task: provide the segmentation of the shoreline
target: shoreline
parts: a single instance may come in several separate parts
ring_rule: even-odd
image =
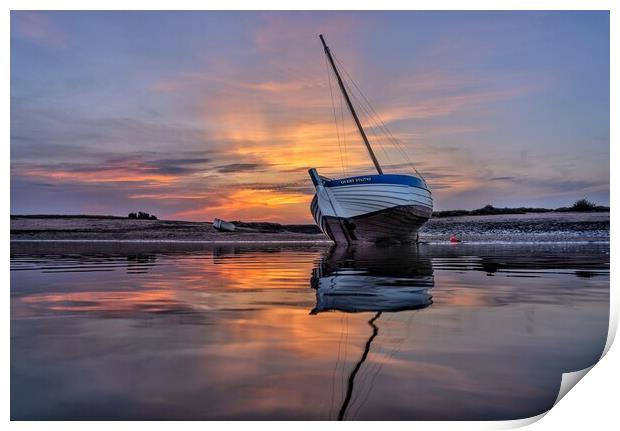
[[[258,245],[284,245],[289,246],[293,245],[308,246],[313,245],[330,246],[337,245],[330,240],[301,241],[281,240],[266,241],[218,240],[140,240],[110,240],[88,239],[10,239],[11,244],[100,244],[111,245],[115,244],[146,245]],[[459,243],[453,243],[446,240],[444,241],[421,241],[417,243],[391,244],[385,244],[385,246],[409,246],[413,245],[420,246],[449,246],[456,247],[460,245],[559,245],[609,245],[611,240],[578,240],[556,241],[534,241],[530,240],[516,241],[463,241]],[[373,243],[361,243],[353,246],[361,247],[377,245]],[[341,245],[344,247],[350,247],[346,245]]]
[[[214,229],[212,223],[157,220],[138,220],[104,217],[100,218],[92,217],[86,218],[61,216],[57,217],[47,216],[42,218],[11,216],[11,243],[26,242],[64,242],[119,243],[123,242],[144,243],[246,244],[331,244],[332,242],[313,225],[283,225],[272,223],[239,223],[235,232],[221,232]],[[421,229],[419,235],[420,243],[447,243],[451,235],[455,235],[464,242],[471,244],[476,243],[610,243],[610,220],[609,213],[593,212],[589,213],[536,213],[505,215],[465,216],[444,217],[431,219]]]

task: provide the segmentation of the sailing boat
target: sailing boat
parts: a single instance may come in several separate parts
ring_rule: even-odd
[[[313,218],[322,231],[338,244],[350,244],[364,242],[416,242],[418,238],[418,229],[432,216],[433,204],[432,195],[425,180],[419,175],[408,175],[384,173],[371,146],[365,131],[355,110],[331,52],[321,34],[320,39],[345,101],[377,172],[373,174],[335,179],[322,177],[314,167],[308,171],[316,190],[311,206]]]

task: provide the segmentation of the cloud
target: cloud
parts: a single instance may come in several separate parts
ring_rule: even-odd
[[[309,196],[313,195],[314,192],[314,188],[306,175],[306,177],[297,180],[283,181],[275,183],[258,182],[252,183],[241,183],[236,186],[240,188],[252,190],[264,190],[268,189],[272,192],[287,194],[305,194]]]
[[[224,173],[234,173],[241,172],[254,171],[258,169],[264,168],[266,166],[256,163],[234,163],[226,165],[218,166],[216,168],[217,172]]]
[[[172,201],[177,200],[199,200],[206,201],[211,195],[208,193],[180,194],[176,193],[167,194],[169,193],[145,193],[141,194],[133,194],[129,195],[130,199],[160,200]]]
[[[428,95],[421,97],[417,97],[413,95],[405,103],[396,101],[395,106],[383,109],[379,114],[385,123],[392,123],[398,121],[417,119],[426,119],[436,117],[443,117],[457,113],[475,106],[506,99],[511,99],[515,97],[524,95],[531,91],[530,87],[524,86],[497,90],[481,89],[474,91],[463,91],[462,89],[453,94],[444,94]]]
[[[21,162],[12,164],[12,175],[17,177],[46,179],[50,181],[81,183],[140,183],[151,184],[156,183],[167,184],[179,180],[185,176],[205,172],[208,168],[203,165],[210,163],[211,158],[180,158],[148,159],[148,154],[137,153],[131,154],[119,154],[112,156],[108,152],[105,159],[101,154],[96,160],[85,162],[32,163]]]
[[[81,153],[99,151],[102,147],[116,152],[128,147],[133,150],[139,147],[142,152],[159,151],[171,152],[173,148],[179,151],[194,151],[207,147],[211,149],[217,146],[218,142],[209,142],[206,131],[197,126],[182,124],[170,120],[166,121],[149,120],[137,117],[114,117],[100,116],[93,119],[83,112],[68,112],[54,108],[30,107],[19,99],[13,99],[11,105],[11,123],[12,135],[18,137],[18,141],[12,141],[12,151],[19,159],[22,151],[33,148],[43,152],[54,153],[54,146],[73,147]]]
[[[211,197],[209,204],[193,209],[176,213],[175,216],[180,218],[201,219],[210,219],[216,217],[240,220],[275,221],[297,221],[301,210],[308,211],[309,206],[312,195],[297,193],[280,193],[273,189],[252,189],[236,188]]]
[[[373,25],[386,26],[388,16],[375,20],[371,13],[321,12],[256,13],[236,39],[183,56],[176,49],[173,58],[157,50],[157,68],[137,50],[129,58],[123,48],[117,51],[119,65],[126,61],[128,75],[105,77],[115,84],[103,84],[86,72],[75,71],[81,87],[66,89],[63,75],[49,85],[42,77],[33,90],[21,81],[12,82],[11,115],[11,178],[30,199],[11,197],[31,209],[38,202],[41,207],[72,192],[71,205],[93,205],[104,197],[110,208],[122,208],[140,203],[161,217],[209,218],[220,214],[233,218],[278,219],[286,221],[312,221],[307,206],[313,192],[306,170],[315,166],[323,176],[338,177],[375,171],[360,136],[332,81],[336,114],[342,123],[336,128],[324,56],[316,35],[324,31],[344,63],[404,149],[404,153],[381,128],[372,123],[359,105],[364,98],[359,94],[354,101],[380,161],[388,171],[409,170],[406,152],[428,181],[438,204],[447,207],[473,197],[491,201],[490,197],[532,193],[537,195],[606,189],[605,181],[591,172],[571,182],[563,182],[564,171],[545,160],[531,143],[519,144],[523,130],[503,129],[516,113],[516,106],[543,88],[541,76],[518,63],[510,67],[492,67],[495,60],[487,56],[498,55],[492,43],[462,44],[468,51],[445,45],[450,40],[412,41],[416,51],[415,61],[408,58],[409,42],[378,52]],[[76,58],[102,55],[100,51],[86,52],[68,44],[70,33],[65,36],[56,24],[54,13],[12,13],[12,37],[74,49]],[[196,34],[178,33],[192,51]],[[125,40],[115,46],[113,38],[104,39],[111,47],[124,47]],[[604,131],[592,130],[591,136],[605,136]],[[570,152],[568,162],[579,162]],[[449,55],[458,54],[458,65]],[[519,122],[528,117],[520,112]],[[128,82],[119,88],[116,81]]]
[[[499,177],[495,177],[489,178],[489,181],[512,181],[517,179],[515,177],[507,176],[501,176]]]
[[[150,166],[156,171],[163,174],[173,174],[182,175],[191,174],[199,172],[204,172],[205,169],[195,165],[204,165],[212,161],[210,158],[198,158],[192,159],[187,158],[183,159],[162,159],[149,162]]]
[[[217,76],[201,74],[186,74],[167,87],[177,95],[194,101],[196,94],[204,95],[204,102],[199,98],[193,114],[203,122],[152,121],[139,118],[117,117],[91,118],[47,110],[34,111],[22,103],[16,104],[13,132],[18,139],[11,145],[21,163],[14,163],[13,176],[49,181],[53,184],[132,184],[131,188],[124,189],[123,200],[153,202],[162,207],[158,214],[164,217],[202,219],[218,216],[236,218],[250,217],[257,220],[278,220],[309,221],[308,204],[314,192],[305,172],[310,166],[319,168],[323,175],[336,176],[374,171],[355,126],[344,111],[345,122],[337,133],[332,114],[328,88],[321,78],[262,81],[237,69],[230,69]],[[420,107],[417,100],[408,100],[405,94],[394,100],[401,110],[377,110],[388,123],[427,115],[444,116],[477,103],[504,97],[503,93],[426,95],[426,105]],[[418,144],[409,147],[416,155],[416,167],[425,167],[423,172],[434,190],[454,194],[479,187],[483,181],[466,173],[455,175],[431,162],[441,152],[461,153],[461,148],[450,146],[428,149]],[[377,152],[386,168],[392,170],[411,168],[383,130],[368,128]],[[82,162],[40,162],[42,156],[53,159],[68,152]],[[470,133],[472,126],[448,126],[445,133]],[[138,142],[142,150],[125,153],[120,149]],[[37,118],[38,127],[31,128],[25,118]],[[395,85],[407,90],[409,80]],[[443,137],[441,129],[433,129],[433,133]],[[103,145],[111,150],[105,152],[99,150]]]
[[[56,48],[61,48],[66,46],[67,37],[54,22],[49,13],[30,11],[11,11],[11,34],[16,37],[28,40],[47,47]]]

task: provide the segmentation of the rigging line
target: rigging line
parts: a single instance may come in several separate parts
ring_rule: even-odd
[[[372,105],[368,99],[358,86],[356,82],[348,72],[342,64],[337,57],[333,56],[335,60],[339,65],[342,70],[353,84],[357,90],[365,100],[369,107],[374,112],[376,116],[383,126],[383,128],[392,139],[396,145],[398,149],[408,162],[413,169],[422,179],[426,183],[425,179],[419,172],[416,168],[413,162],[404,148],[402,143],[396,138],[392,134],[383,121],[380,116],[374,109]]]
[[[328,78],[330,93],[330,100],[331,100],[335,123],[337,134],[338,143],[340,156],[343,175],[345,174],[344,162],[343,159],[342,148],[340,138],[339,125],[337,117],[331,81],[331,76],[326,57],[325,62],[326,70]]]
[[[401,144],[393,135],[366,97],[359,87],[355,86],[361,96],[361,97],[365,99],[365,103],[356,97],[359,104],[364,110],[369,119],[369,120],[385,139],[387,144],[389,144],[388,148],[393,147],[398,152],[399,152],[404,161],[409,165],[412,170],[417,171],[413,163]]]
[[[365,121],[368,114],[364,106],[360,102],[360,101],[352,90],[350,86],[343,80],[343,84],[349,93],[351,99],[359,109],[358,117],[361,123],[363,122],[365,127],[365,131],[373,132],[369,126],[369,122]],[[371,142],[376,143],[374,140]]]
[[[372,124],[372,129],[371,129],[373,136],[375,136],[377,141],[381,147],[390,165],[393,163],[390,155],[389,148],[386,144],[381,137],[383,134],[380,127],[376,122],[370,114],[368,116]]]
[[[378,119],[381,120],[381,118],[379,114],[374,110],[373,105],[372,105],[367,97],[355,80],[348,72],[342,63],[336,58],[336,60],[342,69],[354,86],[357,91],[363,98],[365,102]],[[384,126],[386,124],[382,122]],[[389,131],[387,128],[385,130]]]
[[[359,87],[355,83],[351,76],[343,69],[347,77],[352,81],[356,91],[348,85],[348,83],[345,79],[344,83],[352,96],[367,118],[370,127],[369,129],[376,138],[373,142],[381,146],[383,154],[388,160],[391,165],[392,162],[385,145],[379,138],[379,136],[373,128],[380,131],[382,127],[379,123],[380,118],[376,118],[378,114],[373,115],[371,111],[372,107]],[[366,105],[363,100],[358,97],[356,93],[359,93],[366,101]],[[389,135],[384,131],[383,133],[389,141]],[[404,158],[407,158],[406,154]]]
[[[372,328],[372,333],[370,337],[365,344],[364,352],[362,356],[352,371],[348,379],[347,392],[339,413],[338,419],[343,420],[351,398],[355,377],[362,365],[366,359],[369,353],[372,341],[375,339],[379,332],[379,328],[375,325],[375,321],[381,316],[382,312],[377,312],[374,317],[369,320],[368,323]]]
[[[381,135],[377,131],[378,128],[376,123],[372,119],[372,117],[368,116],[370,122],[370,126],[369,130],[378,146],[382,149],[381,150],[389,165],[392,165],[392,157],[390,156],[389,149],[385,144],[385,142],[381,139]]]
[[[378,119],[382,124],[381,128],[383,129],[388,139],[392,144],[395,149],[400,153],[404,160],[415,173],[426,183],[426,181],[422,174],[419,172],[414,163],[410,157],[403,143],[399,139],[395,137],[381,118],[378,113],[376,115]]]
[[[375,143],[380,147],[382,152],[384,156],[387,160],[390,165],[392,163],[391,159],[384,145],[379,138],[374,129],[380,129],[380,127],[372,117],[372,116],[364,105],[361,101],[346,83],[345,84],[353,98],[357,103],[358,106],[366,116],[368,118],[370,127],[368,129],[374,137],[373,143]]]
[[[383,128],[392,138],[397,145],[400,142],[392,135],[390,130],[386,126],[381,117],[376,111],[365,94],[352,76],[348,72],[342,63],[336,58],[336,60],[342,69],[354,86],[359,93],[365,101],[369,109],[373,112],[375,117],[380,121],[383,126]]]

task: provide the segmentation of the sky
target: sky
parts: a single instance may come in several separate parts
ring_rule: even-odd
[[[316,167],[321,175],[336,178],[375,171],[329,71],[318,36],[322,32],[335,55],[401,145],[397,148],[357,105],[384,172],[409,173],[409,158],[429,183],[437,210],[478,208],[484,205],[544,207],[568,206],[583,197],[602,205],[609,205],[609,13],[605,11],[409,12],[274,12],[268,11],[112,12],[12,11],[11,16],[11,214],[95,214],[124,215],[133,211],[146,211],[164,219],[209,221],[215,218],[311,224],[309,205],[314,191],[306,169]],[[353,103],[365,100],[358,94]]]

